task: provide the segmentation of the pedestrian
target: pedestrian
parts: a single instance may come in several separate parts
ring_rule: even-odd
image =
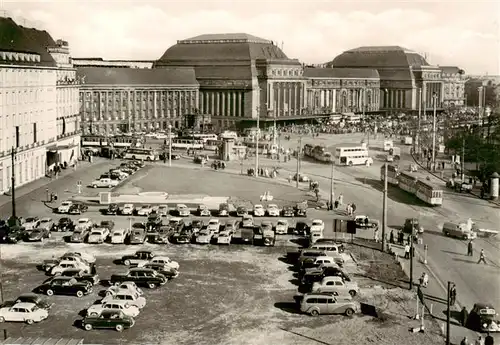
[[[457,294],[455,285],[453,285],[450,290],[450,305],[453,306],[455,305],[456,299],[456,294]]]
[[[489,333],[488,331],[486,338],[485,339],[485,345],[494,345],[494,340],[493,338]]]
[[[470,345],[468,342],[468,341],[467,337],[464,337],[460,343],[460,345]]]
[[[342,192],[339,196],[339,200],[338,198],[339,201],[339,204],[342,205],[343,203],[343,195]]]
[[[334,205],[335,209],[338,209],[339,205],[339,201],[337,200],[335,200]]]
[[[476,341],[475,340],[475,345],[484,345],[484,344],[483,340],[481,336],[480,335]]]
[[[468,316],[468,312],[466,307],[463,307],[460,313],[460,321],[462,326],[465,327],[467,323]]]
[[[411,237],[413,236],[409,235],[407,238],[407,244],[410,245],[411,243]]]
[[[428,279],[429,281],[428,274],[425,272],[423,272],[422,275],[419,280],[420,282],[420,286],[426,288],[428,285]]]
[[[473,243],[471,239],[468,244],[468,250],[467,255],[469,256],[473,256]]]
[[[406,246],[405,244],[404,250],[405,254],[404,254],[405,259],[409,259],[410,257],[410,246],[408,243]]]
[[[379,241],[379,233],[377,228],[374,232],[374,239],[377,244]]]
[[[394,232],[395,231],[391,230],[389,242],[392,244],[394,244]]]
[[[487,264],[485,258],[484,249],[481,249],[480,256],[480,257],[477,263],[480,264],[478,263],[484,262],[482,263]]]
[[[351,205],[352,213],[355,213],[356,209],[356,206],[353,202]]]

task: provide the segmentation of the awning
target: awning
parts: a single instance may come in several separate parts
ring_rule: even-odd
[[[71,144],[69,145],[54,145],[47,147],[46,148],[47,151],[52,153],[56,153],[60,151],[71,149],[78,147],[78,144]]]

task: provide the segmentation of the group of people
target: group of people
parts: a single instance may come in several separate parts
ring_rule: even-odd
[[[467,256],[469,256],[473,257],[474,255],[474,249],[473,240],[471,240],[468,242],[467,249]],[[477,263],[478,264],[482,263],[487,264],[485,254],[484,249],[481,249],[479,256],[479,259]]]
[[[494,345],[494,340],[492,336],[488,333],[486,337],[483,340],[482,336],[479,336],[477,340],[473,343],[471,343],[469,342],[467,337],[464,337],[461,342],[460,345]]]

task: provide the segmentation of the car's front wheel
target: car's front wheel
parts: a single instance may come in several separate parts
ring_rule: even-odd
[[[349,293],[352,297],[355,297],[356,295],[356,291],[354,290],[350,290]]]
[[[28,319],[24,321],[26,322],[26,323],[30,325],[34,323],[35,322],[31,319]]]
[[[311,311],[310,314],[310,315],[315,317],[319,316],[319,311],[315,309]]]
[[[53,290],[49,289],[46,290],[46,295],[49,296],[53,296],[54,294]]]
[[[84,296],[84,295],[83,291],[80,290],[76,292],[76,296],[80,298]]]
[[[154,289],[156,286],[156,284],[154,283],[148,283],[148,286],[150,289]]]
[[[345,315],[349,317],[353,315],[354,314],[354,310],[352,308],[348,308],[347,310],[346,308]]]
[[[92,328],[93,328],[91,324],[85,324],[84,327],[84,329],[88,331],[92,330]]]
[[[0,316],[0,323],[1,323],[5,322],[5,318],[2,316]]]
[[[124,328],[123,325],[119,324],[115,326],[116,331],[121,332],[122,332]]]

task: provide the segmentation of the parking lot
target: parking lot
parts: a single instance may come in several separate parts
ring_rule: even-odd
[[[31,291],[48,277],[36,268],[43,260],[58,257],[69,251],[84,251],[97,256],[97,272],[102,280],[91,295],[81,298],[61,296],[49,297],[55,304],[48,319],[39,324],[30,325],[10,323],[3,324],[8,336],[85,338],[87,343],[118,344],[190,344],[194,343],[207,344],[311,344],[311,338],[330,344],[347,342],[388,344],[399,343],[427,345],[435,343],[438,337],[429,324],[429,333],[418,338],[407,334],[407,313],[411,314],[414,307],[414,297],[393,285],[404,285],[405,275],[390,256],[360,245],[347,246],[347,252],[352,253],[355,260],[346,265],[345,269],[358,283],[361,289],[359,299],[380,306],[389,317],[382,318],[376,323],[371,316],[323,316],[315,318],[298,313],[292,301],[297,289],[295,273],[285,259],[287,251],[297,247],[295,236],[287,235],[279,236],[275,247],[260,247],[233,244],[229,246],[205,245],[156,245],[147,243],[143,245],[80,244],[64,243],[64,233],[53,233],[52,238],[43,244],[21,242],[14,245],[0,245],[3,294],[4,300],[15,299],[19,294]],[[138,316],[134,327],[121,333],[110,330],[83,331],[78,325],[85,309],[99,299],[99,291],[106,288],[106,282],[113,273],[125,272],[127,267],[115,264],[113,260],[142,249],[152,250],[180,263],[180,275],[159,289],[144,291],[148,303]],[[216,172],[154,166],[135,174],[117,189],[122,193],[168,190],[169,194],[231,196],[235,202],[258,203],[262,192],[268,190],[275,196],[274,202],[281,206],[303,200],[308,197],[305,193],[292,187],[272,184],[265,180],[260,182],[245,177]],[[70,218],[89,217],[96,223],[106,219],[115,221],[115,228],[127,227],[130,221],[127,216],[103,216],[97,207],[90,207],[88,213]],[[310,218],[327,219],[323,211],[310,210]],[[56,220],[60,217],[46,208],[45,214],[35,214],[40,217],[50,215]],[[397,336],[398,342],[384,341],[390,336]],[[290,219],[292,224],[305,218]],[[134,216],[134,221],[146,218]],[[377,284],[381,289],[372,289]]]

